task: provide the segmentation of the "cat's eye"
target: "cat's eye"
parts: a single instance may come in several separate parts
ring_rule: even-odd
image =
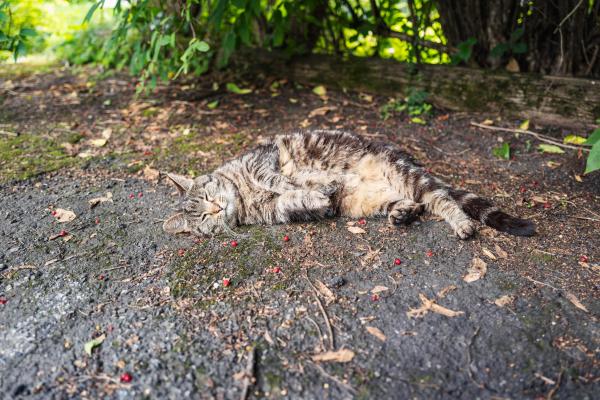
[[[203,213],[201,216],[201,222],[205,222],[206,218],[210,215],[207,213]]]

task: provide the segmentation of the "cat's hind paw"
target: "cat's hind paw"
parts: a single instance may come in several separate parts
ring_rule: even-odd
[[[424,210],[424,205],[420,203],[416,203],[412,201],[407,200],[403,200],[395,203],[389,207],[388,216],[388,220],[391,224],[395,225],[408,224],[419,216]]]

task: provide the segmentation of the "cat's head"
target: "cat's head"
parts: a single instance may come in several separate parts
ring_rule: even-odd
[[[182,200],[182,212],[173,215],[164,222],[163,229],[168,233],[190,233],[201,236],[215,235],[237,224],[237,199],[239,195],[235,186],[227,179],[213,175],[206,175],[193,179],[170,173],[166,175],[170,181],[174,183],[183,199]]]

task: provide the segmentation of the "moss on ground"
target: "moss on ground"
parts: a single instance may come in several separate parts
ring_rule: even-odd
[[[60,144],[62,142],[76,143],[81,137],[76,134],[71,134],[59,140],[53,140],[36,135],[24,134],[14,137],[4,137],[0,138],[0,182],[4,182],[16,180],[24,180],[40,174],[57,170],[61,168],[71,166],[81,162],[81,160],[66,154]]]

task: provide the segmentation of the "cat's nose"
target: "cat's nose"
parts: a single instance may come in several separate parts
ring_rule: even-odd
[[[219,205],[215,203],[211,203],[208,209],[209,212],[213,214],[215,214],[219,213],[222,209],[223,208]]]

